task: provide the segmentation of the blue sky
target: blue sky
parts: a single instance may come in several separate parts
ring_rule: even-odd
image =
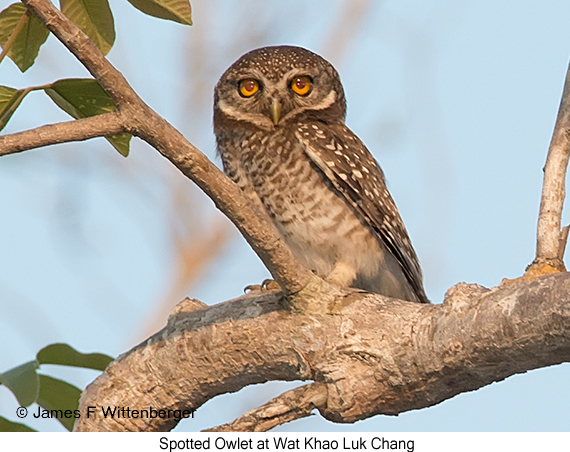
[[[221,73],[243,53],[258,46],[284,44],[305,46],[329,59],[340,72],[348,100],[348,125],[361,137],[382,166],[421,261],[429,298],[440,303],[446,290],[461,280],[494,287],[505,277],[518,277],[533,259],[542,172],[570,54],[570,3],[563,1],[487,1],[470,2],[398,0],[340,2],[194,0],[193,7],[194,26],[187,27],[143,16],[125,2],[110,2],[116,18],[117,42],[109,57],[142,97],[212,159],[216,158],[211,124],[212,90]],[[213,304],[240,295],[244,286],[260,281],[269,275],[252,251],[202,194],[153,149],[134,139],[130,158],[124,159],[102,139],[26,152],[0,160],[0,372],[33,358],[38,350],[51,342],[67,342],[82,351],[101,351],[115,356],[129,349],[166,320],[157,310],[160,303],[173,305],[185,295]],[[568,430],[570,416],[569,363],[519,375],[429,408],[392,417],[379,416],[353,425],[335,425],[315,416],[283,426],[279,430],[474,431]],[[10,60],[0,65],[0,85],[23,87],[88,74],[51,36],[34,67],[22,76]],[[295,384],[273,382],[212,400],[177,428],[192,431],[228,421]],[[172,228],[180,235],[195,234],[198,240],[211,229],[222,228],[228,236],[216,258],[201,270],[191,286],[172,290],[178,255]],[[11,132],[68,118],[40,93],[32,93],[4,131]],[[0,388],[0,414],[12,418],[17,405],[7,390]],[[95,377],[91,372],[67,372],[60,374],[82,386]],[[182,192],[192,199],[184,216],[179,214],[172,194]],[[43,430],[59,430],[57,423],[34,424]],[[10,3],[0,0],[1,10]]]

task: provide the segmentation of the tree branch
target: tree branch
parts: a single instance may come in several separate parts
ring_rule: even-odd
[[[328,397],[326,385],[320,383],[312,383],[286,392],[270,401],[258,408],[250,411],[241,416],[233,422],[215,427],[203,431],[218,432],[260,432],[267,431],[276,426],[298,419],[310,416],[315,408],[323,408]]]
[[[127,132],[139,137],[158,150],[195,183],[215,202],[217,207],[233,222],[264,263],[275,279],[288,294],[294,295],[304,290],[322,293],[323,288],[331,290],[329,286],[306,269],[296,260],[264,213],[253,207],[242,191],[196,148],[192,145],[173,127],[140,99],[121,74],[105,58],[87,36],[70,21],[48,0],[22,0],[30,11],[43,22],[46,26],[78,59],[97,80],[114,101],[121,116],[122,123]],[[302,310],[305,306],[300,300],[304,297],[290,297],[291,303]]]
[[[112,363],[103,374],[84,391],[80,405],[82,414],[88,407],[126,406],[140,410],[152,406],[167,409],[196,409],[218,394],[236,391],[247,385],[272,380],[312,380],[327,387],[326,402],[314,403],[321,414],[330,421],[351,423],[378,414],[395,414],[434,405],[463,392],[471,391],[514,374],[570,360],[570,274],[557,274],[541,278],[529,284],[521,282],[489,290],[476,285],[460,284],[449,290],[443,305],[421,305],[353,291],[343,293],[328,314],[295,313],[283,309],[279,294],[247,296],[208,308],[175,313],[165,328]],[[79,431],[166,431],[176,426],[177,419],[106,419],[100,415],[78,418],[75,429]],[[250,427],[261,429],[274,425],[269,418],[263,425]],[[236,423],[236,428],[245,428],[248,424],[246,419]],[[280,411],[287,414],[286,406]]]
[[[81,141],[97,137],[117,135],[125,132],[119,116],[117,112],[113,112],[77,120],[42,126],[34,129],[2,136],[0,136],[0,156],[2,156],[50,145],[74,141]]]
[[[536,258],[532,265],[548,265],[562,271],[566,271],[562,259],[566,242],[561,231],[561,218],[565,194],[565,183],[568,160],[570,156],[570,65],[567,74],[557,118],[544,169],[544,174],[542,194],[537,229],[537,245]]]

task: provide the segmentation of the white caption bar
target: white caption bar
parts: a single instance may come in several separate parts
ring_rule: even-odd
[[[386,451],[417,452],[492,452],[496,451],[533,452],[543,452],[569,450],[570,433],[371,433],[328,433],[129,433],[0,433],[0,441],[3,450],[49,450],[53,448],[60,450],[81,450],[82,452],[108,450],[134,450],[138,452],[219,451],[229,452],[256,451]]]

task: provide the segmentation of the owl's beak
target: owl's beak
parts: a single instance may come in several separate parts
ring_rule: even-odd
[[[278,124],[281,117],[281,108],[278,100],[274,98],[272,101],[271,106],[271,117],[274,124],[274,126]]]

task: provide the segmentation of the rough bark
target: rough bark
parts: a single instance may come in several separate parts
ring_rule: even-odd
[[[262,406],[248,412],[241,416],[233,422],[204,430],[215,432],[229,432],[248,431],[259,432],[266,431],[278,425],[305,417],[310,416],[315,408],[324,408],[328,395],[327,386],[323,383],[319,383],[315,382],[284,393],[268,402]]]
[[[422,305],[354,291],[343,292],[325,313],[299,313],[285,309],[280,293],[247,296],[211,307],[186,312],[183,306],[173,314],[165,328],[115,361],[82,395],[81,406],[127,406],[137,409],[159,406],[168,409],[196,409],[217,394],[236,391],[247,385],[272,380],[311,380],[321,386],[310,390],[306,398],[299,392],[297,413],[282,398],[260,414],[252,412],[228,429],[256,431],[273,425],[271,417],[283,415],[282,422],[305,416],[315,406],[325,418],[335,422],[353,422],[378,414],[392,415],[437,404],[462,392],[471,391],[514,374],[570,360],[570,275],[558,274],[543,277],[530,284],[521,281],[489,290],[477,285],[460,284],[451,289],[442,305]],[[79,418],[75,428],[80,431],[169,430],[178,422],[173,419],[106,419],[99,417]]]

